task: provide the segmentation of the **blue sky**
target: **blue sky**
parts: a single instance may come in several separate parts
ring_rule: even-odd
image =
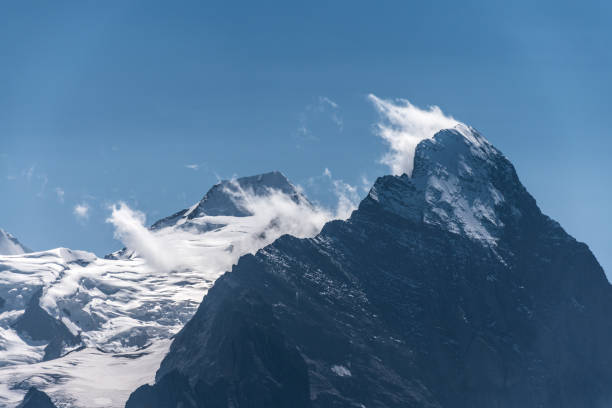
[[[370,93],[386,98],[404,97],[419,106],[438,105],[448,114],[476,128],[512,160],[522,180],[544,212],[556,219],[576,238],[588,243],[606,270],[612,271],[611,211],[612,194],[609,126],[612,64],[612,9],[606,3],[524,2],[300,2],[119,2],[50,2],[2,4],[0,20],[0,225],[36,250],[59,246],[90,250],[102,255],[119,247],[107,222],[109,205],[121,200],[146,213],[150,222],[198,201],[216,180],[277,169],[305,188],[308,195],[324,203],[332,201],[331,186],[322,175],[327,167],[335,177],[357,186],[389,171],[379,160],[387,148],[372,130],[378,115],[366,96]]]

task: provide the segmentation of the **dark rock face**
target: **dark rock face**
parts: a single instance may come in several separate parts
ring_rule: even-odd
[[[57,408],[55,404],[51,400],[44,392],[40,391],[34,387],[31,387],[26,394],[23,401],[16,408]]]
[[[19,317],[12,326],[22,337],[35,341],[44,341],[48,343],[45,349],[44,361],[60,357],[66,347],[77,347],[81,342],[80,337],[73,335],[67,327],[61,321],[56,319],[51,316],[43,309],[39,306],[39,299],[42,294],[42,289],[33,295],[26,307],[24,314]]]
[[[382,176],[348,221],[329,222],[315,239],[299,239],[286,235],[254,255],[243,256],[233,270],[220,278],[204,299],[196,315],[176,337],[156,376],[156,385],[139,387],[131,396],[126,407],[426,407],[486,408],[553,407],[609,407],[612,399],[612,289],[587,246],[574,240],[555,222],[543,215],[516,175],[513,167],[501,154],[474,132],[470,140],[456,131],[444,131],[417,147],[413,176]]]

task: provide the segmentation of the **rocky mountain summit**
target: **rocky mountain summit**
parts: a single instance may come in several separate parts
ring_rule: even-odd
[[[131,395],[126,408],[163,407],[357,407],[455,407],[459,408],[580,407],[609,407],[612,395],[612,290],[602,269],[586,245],[569,236],[560,225],[543,214],[519,180],[512,164],[474,129],[460,126],[443,131],[417,145],[412,175],[381,176],[348,221],[330,221],[315,238],[300,239],[286,235],[252,255],[246,255],[211,288],[195,314],[175,338],[156,375],[155,384],[142,386]]]
[[[190,208],[182,210],[170,216],[157,221],[150,227],[154,230],[175,225],[183,225],[192,226],[195,219],[207,216],[233,216],[242,217],[252,215],[251,211],[235,199],[246,191],[255,196],[266,196],[272,189],[288,196],[293,202],[310,205],[308,201],[289,181],[281,172],[275,171],[252,176],[244,177],[232,180],[223,180],[212,187],[200,201]]]

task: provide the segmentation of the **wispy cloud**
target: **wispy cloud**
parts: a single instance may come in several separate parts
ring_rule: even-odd
[[[48,183],[48,178],[46,174],[38,174],[37,177],[41,182],[41,186],[40,190],[37,194],[38,197],[43,197],[45,192],[45,189]]]
[[[325,168],[323,175],[332,182],[333,192],[337,199],[336,218],[345,219],[349,217],[352,211],[356,209],[360,200],[357,187],[345,182],[340,179],[334,179],[331,172],[328,168]]]
[[[34,174],[35,170],[35,165],[33,165],[28,168],[23,170],[22,173],[22,174],[26,179],[29,183],[30,182]]]
[[[55,190],[56,195],[59,202],[64,203],[64,200],[65,192],[62,188],[58,187],[56,187]]]
[[[372,181],[367,177],[364,175],[362,175],[361,178],[361,186],[362,190],[364,193],[368,193],[370,190],[372,186]]]
[[[344,126],[343,119],[339,112],[339,105],[334,101],[327,97],[323,96],[319,98],[319,103],[318,107],[321,112],[326,111],[325,106],[331,108],[330,113],[330,118],[337,126],[340,131],[342,131]]]
[[[308,122],[306,114],[302,113],[299,120],[300,123],[296,131],[297,135],[301,140],[310,141],[317,141],[320,139],[314,135],[307,122]]]
[[[344,123],[342,117],[340,117],[337,113],[333,112],[331,116],[332,121],[337,125],[340,131],[344,130],[343,129]]]
[[[227,228],[222,227],[204,232],[183,228],[167,228],[156,231],[149,230],[145,225],[145,215],[141,212],[134,210],[123,202],[113,205],[107,221],[115,227],[115,237],[140,256],[152,267],[162,272],[190,268],[196,270],[207,269],[202,273],[216,273],[230,269],[232,264],[242,255],[255,252],[284,234],[290,234],[297,237],[312,237],[318,233],[326,222],[336,218],[346,218],[355,205],[353,198],[356,189],[337,179],[334,184],[338,192],[338,203],[335,209],[329,209],[303,200],[295,201],[293,197],[271,188],[264,194],[255,194],[251,189],[243,189],[236,182],[224,190],[237,205],[251,215],[244,217],[220,216],[205,216],[197,220],[198,224],[231,225]],[[328,169],[329,178],[332,181],[331,174]]]
[[[337,129],[341,132],[343,129],[344,124],[342,116],[340,112],[340,107],[338,103],[326,96],[319,96],[314,103],[308,104],[300,114],[298,118],[299,122],[296,132],[299,137],[305,140],[320,140],[313,128],[321,126],[326,121],[331,120]]]
[[[86,203],[81,203],[74,206],[73,212],[75,216],[78,220],[83,221],[87,220],[89,217],[90,208],[88,204]]]
[[[399,175],[404,173],[411,175],[413,168],[415,150],[419,142],[427,138],[431,138],[439,131],[443,129],[452,128],[461,123],[453,118],[445,115],[439,107],[433,105],[427,109],[422,109],[413,105],[407,100],[402,99],[390,100],[381,99],[371,93],[368,97],[380,114],[382,119],[377,125],[377,134],[386,141],[389,146],[390,150],[381,160],[382,163],[388,165],[393,174]]]
[[[161,271],[168,272],[173,268],[174,256],[171,248],[165,247],[163,240],[158,238],[156,234],[145,227],[146,218],[144,213],[131,209],[125,202],[121,202],[111,207],[112,212],[106,222],[113,224],[115,228],[114,237],[125,244],[127,248],[135,251],[141,256],[153,267]]]
[[[200,165],[198,164],[187,164],[183,167],[196,171],[200,168]]]
[[[36,195],[38,197],[44,197],[46,188],[49,182],[49,178],[45,173],[38,170],[36,164],[34,164],[26,168],[21,171],[21,177],[26,180],[26,182],[34,187],[38,186],[40,187]],[[6,175],[7,180],[15,180],[18,178],[14,175]]]
[[[319,100],[322,104],[326,104],[330,106],[335,109],[336,109],[339,107],[337,103],[327,97],[323,96],[322,96],[318,98],[320,99]]]

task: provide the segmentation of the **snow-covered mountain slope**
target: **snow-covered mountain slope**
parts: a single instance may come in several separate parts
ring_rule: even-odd
[[[415,150],[413,175],[382,176],[348,220],[328,222],[315,238],[300,239],[285,235],[253,255],[243,255],[231,272],[217,280],[190,321],[177,334],[156,375],[155,385],[142,386],[131,395],[126,408],[182,408],[271,407],[321,408],[337,407],[570,408],[578,407],[609,408],[612,395],[612,288],[592,253],[541,212],[532,196],[524,189],[511,163],[471,128],[461,127],[442,131],[420,142]]]
[[[130,386],[150,383],[153,379],[152,373],[159,367],[160,360],[167,352],[170,339],[154,340],[150,347],[131,353],[109,353],[90,347],[54,360],[30,364],[24,364],[0,369],[0,406],[13,407],[24,398],[25,385],[20,382],[24,381],[29,385],[35,384],[39,388],[43,389],[46,394],[50,395],[58,407],[123,407],[131,391]]]
[[[0,255],[17,255],[27,253],[32,251],[26,247],[22,244],[11,234],[7,232],[0,228]]]
[[[58,406],[117,407],[124,404],[128,394],[137,386],[152,379],[151,374],[162,357],[169,338],[176,333],[191,316],[214,281],[244,254],[255,251],[287,233],[304,237],[315,235],[330,216],[309,203],[279,172],[222,182],[212,188],[199,203],[157,223],[150,229],[145,228],[140,215],[123,205],[116,208],[110,219],[117,228],[117,234],[128,247],[123,253],[102,259],[90,253],[63,248],[20,255],[0,257],[0,385],[0,406],[16,406],[31,385],[49,394]]]

